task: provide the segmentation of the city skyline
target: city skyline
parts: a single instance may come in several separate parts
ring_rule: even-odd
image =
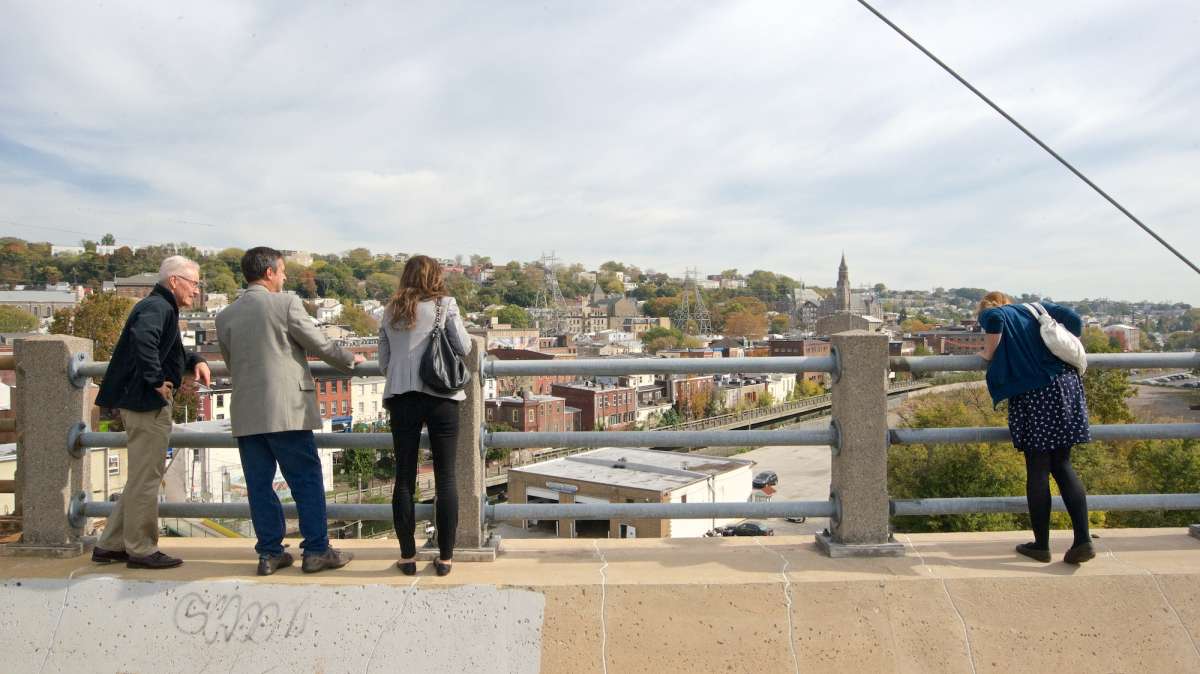
[[[203,246],[271,245],[330,253],[360,246],[375,250],[480,253],[499,261],[535,259],[545,249],[593,268],[609,258],[680,275],[684,267],[766,269],[827,288],[840,251],[846,250],[855,285],[881,282],[892,288],[987,287],[1065,298],[1116,297],[1200,304],[1200,278],[858,5],[810,6],[739,3],[718,6],[486,7],[475,5],[294,7],[289,4],[102,7],[15,6],[0,31],[0,234],[69,244],[110,231],[128,242],[186,241]],[[878,7],[1054,146],[1193,260],[1200,259],[1199,195],[1189,188],[1200,175],[1200,131],[1190,120],[1200,100],[1195,8],[1182,3],[957,4],[929,6],[884,1]]]

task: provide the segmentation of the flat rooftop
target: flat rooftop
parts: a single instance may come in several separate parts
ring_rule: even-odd
[[[543,462],[510,468],[510,472],[515,472],[562,480],[574,480],[662,492],[667,492],[707,479],[711,476],[754,465],[752,460],[719,457],[635,448],[619,448],[610,447],[597,449]]]

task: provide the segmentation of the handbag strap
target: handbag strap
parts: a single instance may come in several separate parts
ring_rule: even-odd
[[[435,319],[433,328],[431,332],[433,338],[437,338],[444,328],[444,319],[443,308],[441,302],[441,297],[434,298],[435,308]]]
[[[1048,312],[1038,303],[1026,303],[1022,305],[1027,308],[1032,313],[1035,318],[1040,320],[1041,316],[1044,314],[1048,316]]]

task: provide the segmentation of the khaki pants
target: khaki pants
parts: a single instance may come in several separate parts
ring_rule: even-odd
[[[124,551],[135,557],[149,556],[157,551],[159,534],[158,514],[159,490],[166,467],[166,455],[172,423],[172,404],[155,411],[141,412],[124,409],[119,410],[127,432],[128,476],[123,492],[107,522],[105,530],[97,543],[98,547],[110,551]]]

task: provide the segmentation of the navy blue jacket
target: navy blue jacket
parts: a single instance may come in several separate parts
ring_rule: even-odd
[[[173,293],[161,284],[156,284],[151,294],[136,303],[127,319],[98,392],[96,404],[102,407],[127,409],[135,411],[152,411],[165,407],[167,403],[156,390],[169,380],[178,391],[184,374],[193,370],[196,365],[205,360],[195,353],[187,354],[183,349],[178,323],[178,307]]]
[[[986,333],[1003,335],[987,370],[987,385],[994,404],[1013,396],[1046,386],[1055,377],[1064,372],[1068,365],[1051,353],[1042,340],[1039,329],[1040,325],[1027,308],[1021,304],[1011,304],[984,310],[978,319]],[[1052,317],[1077,336],[1081,335],[1082,321],[1078,314],[1068,308],[1049,302],[1040,303]]]

